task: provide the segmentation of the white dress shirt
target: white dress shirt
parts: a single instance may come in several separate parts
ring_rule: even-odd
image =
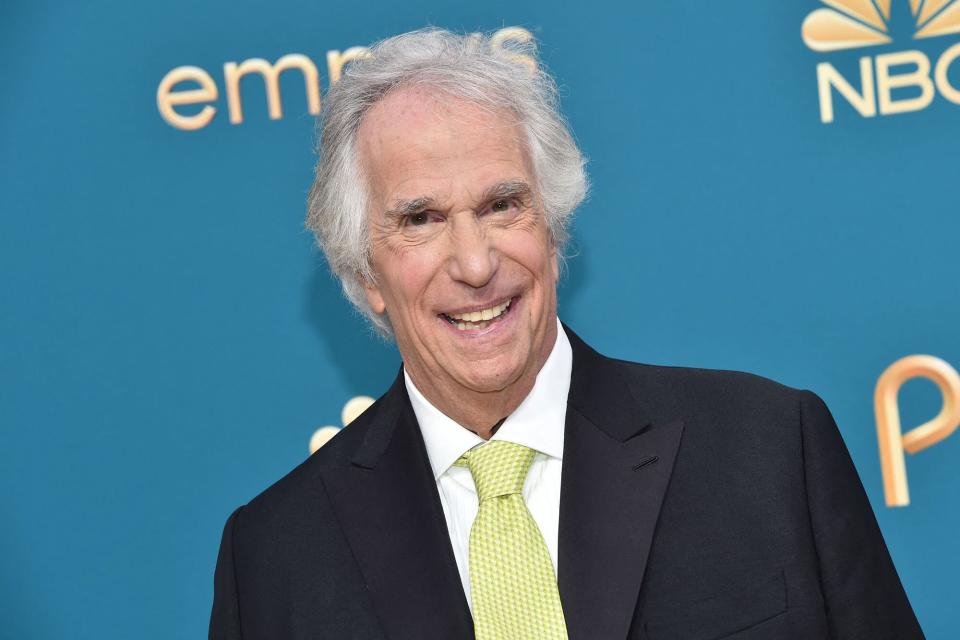
[[[565,417],[572,367],[572,349],[558,319],[557,339],[549,356],[538,374],[532,390],[512,414],[505,419],[491,440],[503,440],[526,446],[537,451],[524,484],[523,497],[544,539],[556,574],[557,565],[560,492]],[[469,533],[478,509],[476,489],[470,469],[453,465],[465,452],[485,441],[444,414],[427,400],[404,370],[405,384],[424,439],[429,459],[437,484],[450,538],[467,601],[472,609],[469,569]]]

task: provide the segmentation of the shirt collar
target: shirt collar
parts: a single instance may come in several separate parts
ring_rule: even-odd
[[[525,399],[506,419],[491,439],[508,441],[523,445],[554,458],[562,459],[566,408],[572,369],[572,349],[558,318],[557,338],[549,356],[537,376],[533,387]],[[435,479],[439,479],[465,452],[485,441],[444,414],[425,398],[404,369],[404,381],[415,414],[421,430]]]

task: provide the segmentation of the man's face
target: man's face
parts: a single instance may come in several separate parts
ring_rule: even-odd
[[[375,282],[367,283],[367,298],[374,312],[388,314],[407,371],[422,390],[438,393],[496,392],[536,377],[556,338],[556,289],[558,270],[556,250],[550,239],[520,128],[509,112],[492,110],[425,89],[409,88],[390,94],[367,113],[359,131],[360,158],[370,186],[369,225]]]

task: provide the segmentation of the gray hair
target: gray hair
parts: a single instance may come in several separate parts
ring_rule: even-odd
[[[514,111],[523,132],[536,183],[534,187],[543,207],[549,232],[562,257],[572,214],[587,192],[585,161],[559,109],[556,81],[537,63],[536,46],[528,32],[520,29],[502,30],[493,34],[457,34],[432,27],[395,36],[373,45],[368,56],[350,63],[341,78],[329,87],[319,125],[319,160],[308,200],[307,227],[313,231],[333,272],[339,279],[346,296],[383,336],[393,335],[388,317],[373,312],[366,299],[364,282],[377,282],[371,263],[367,218],[368,193],[357,151],[357,135],[364,115],[380,100],[399,87],[427,87],[487,107]]]

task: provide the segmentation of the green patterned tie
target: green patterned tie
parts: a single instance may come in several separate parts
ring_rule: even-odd
[[[469,468],[475,482],[479,499],[478,513],[470,531],[469,566],[476,640],[566,640],[567,632],[552,563],[544,540],[521,495],[525,479],[536,452],[524,446],[504,441],[491,441],[469,451],[455,463]]]

